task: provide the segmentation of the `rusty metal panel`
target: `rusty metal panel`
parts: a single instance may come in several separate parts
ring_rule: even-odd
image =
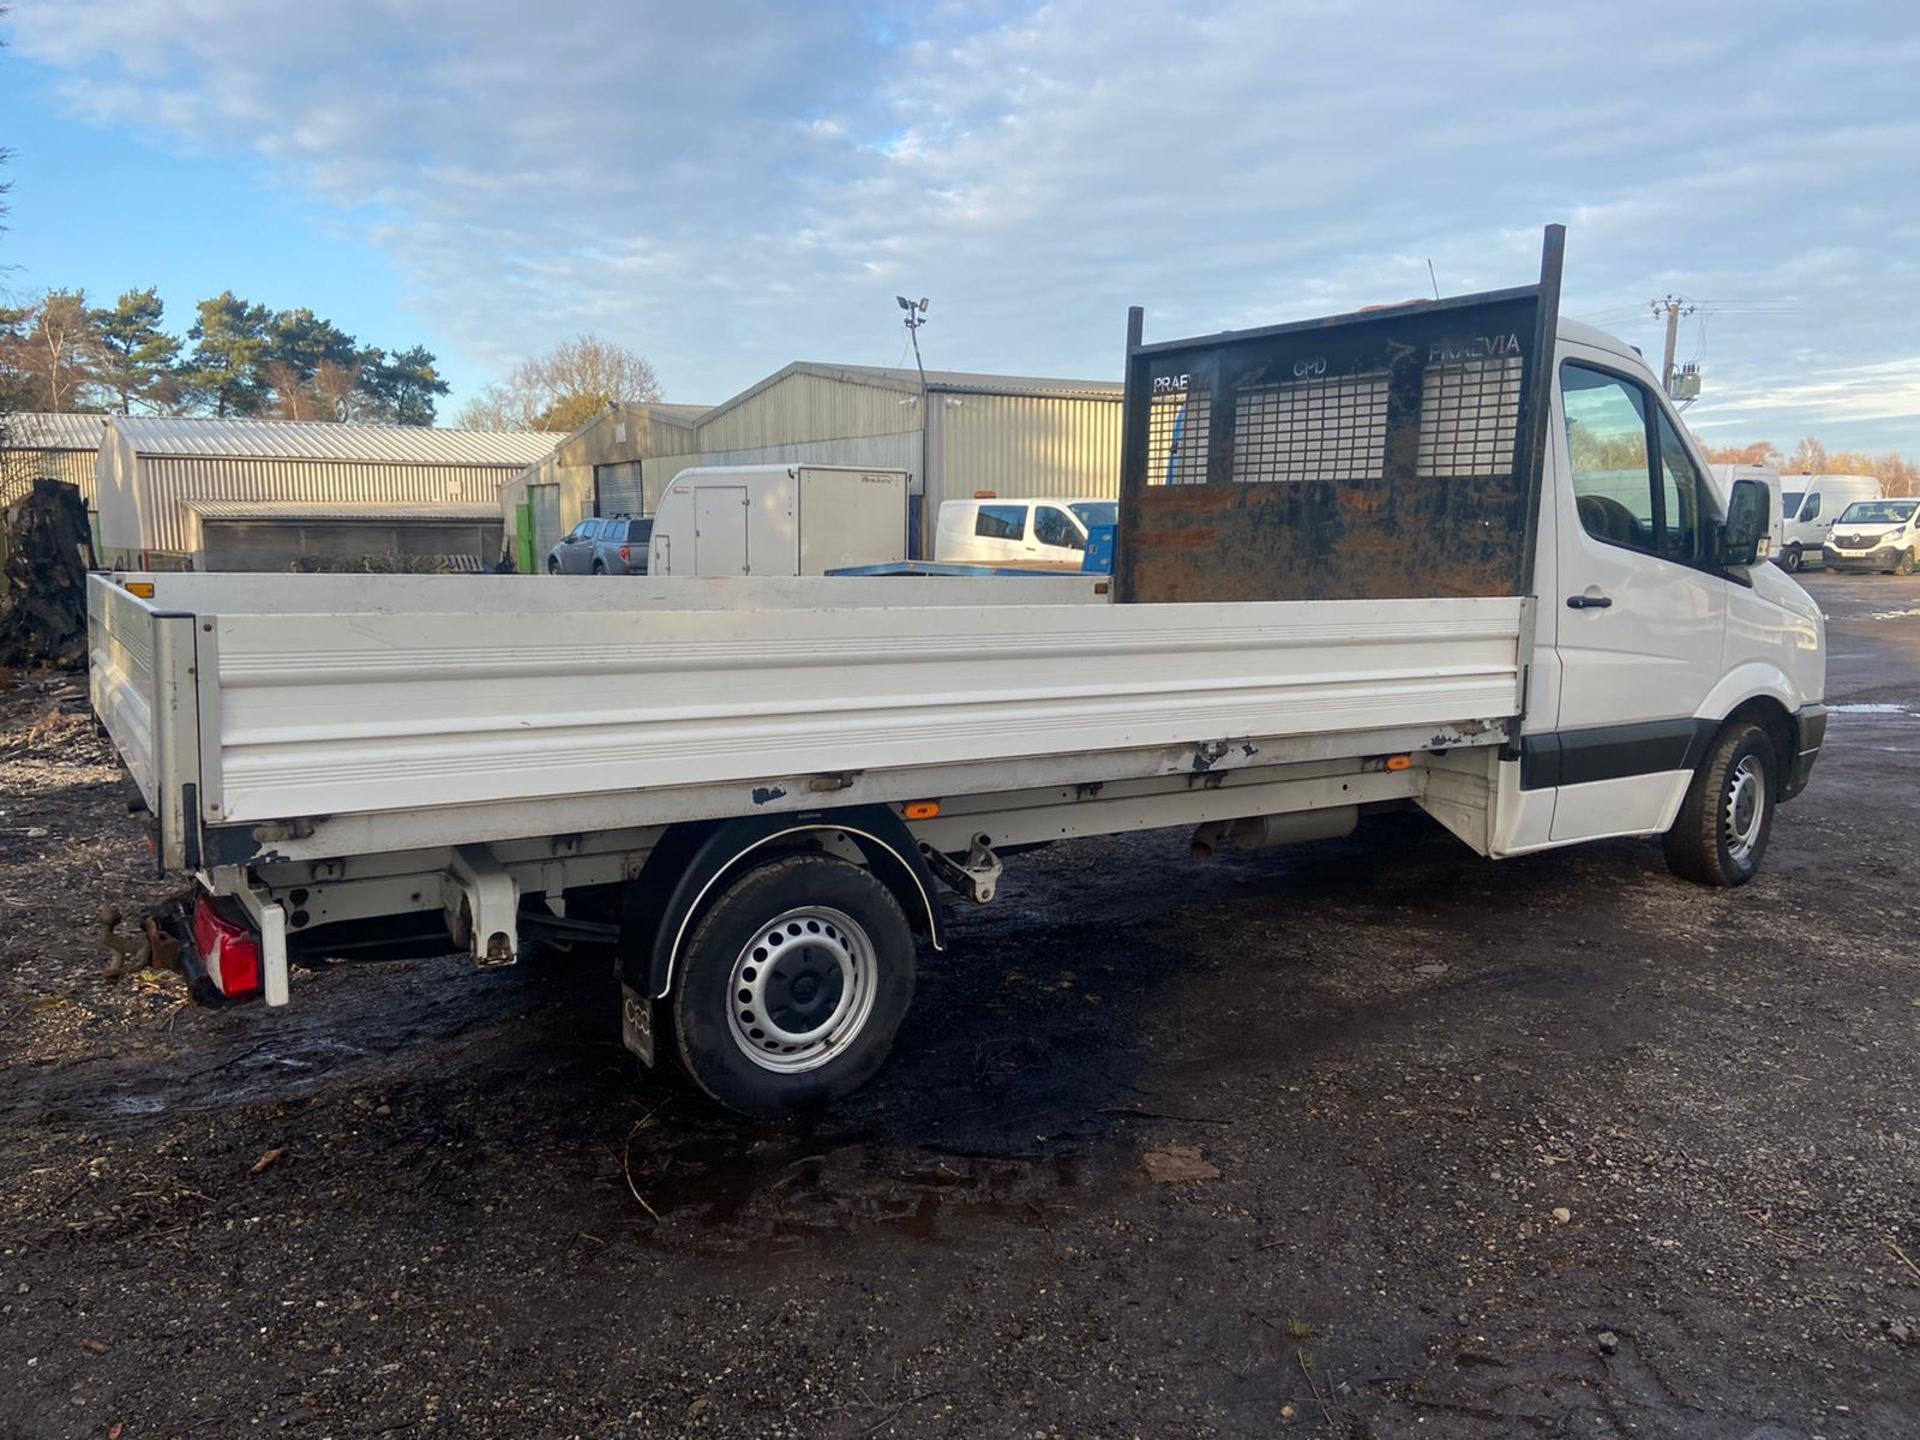
[[[1141,345],[1136,311],[1128,356],[1116,597],[1135,602],[1326,600],[1525,595],[1529,590],[1559,276],[1560,231],[1550,229],[1540,285],[1263,329]]]

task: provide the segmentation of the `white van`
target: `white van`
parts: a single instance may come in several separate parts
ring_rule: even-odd
[[[1881,483],[1872,475],[1804,474],[1781,476],[1783,512],[1786,516],[1778,562],[1789,571],[1800,571],[1808,561],[1821,558],[1823,546],[1838,516],[1855,501],[1879,499],[1881,495]]]
[[[1835,571],[1856,573],[1874,571],[1905,576],[1913,574],[1920,563],[1920,499],[1900,497],[1855,501],[1840,514],[1823,548],[1823,565]]]
[[[1023,564],[1079,569],[1084,558],[1091,527],[1116,524],[1118,501],[1094,497],[1005,499],[984,494],[973,499],[942,502],[939,512],[935,540],[935,562],[946,563]]]
[[[906,471],[813,465],[766,464],[745,466],[692,468],[679,472],[669,484],[653,517],[648,573],[652,576],[818,576],[837,568],[898,562],[908,559],[909,485]]]
[[[1724,507],[1731,495],[1734,482],[1741,479],[1750,479],[1766,486],[1769,498],[1769,524],[1766,538],[1762,542],[1760,556],[1762,560],[1777,558],[1783,554],[1786,513],[1781,478],[1778,471],[1770,467],[1740,464],[1714,464],[1709,469],[1719,499]]]

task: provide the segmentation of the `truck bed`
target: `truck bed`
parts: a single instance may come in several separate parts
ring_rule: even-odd
[[[174,868],[472,843],[748,812],[1177,773],[1295,758],[1498,742],[1519,712],[1523,601],[1513,598],[1111,605],[1103,577],[648,580],[450,577],[153,574],[90,578],[92,698],[157,819],[163,863]]]

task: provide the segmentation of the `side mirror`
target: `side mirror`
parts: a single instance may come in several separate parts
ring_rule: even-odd
[[[1770,490],[1759,480],[1740,479],[1733,482],[1721,539],[1721,563],[1728,568],[1750,566],[1756,563],[1759,543],[1768,533],[1770,526]]]

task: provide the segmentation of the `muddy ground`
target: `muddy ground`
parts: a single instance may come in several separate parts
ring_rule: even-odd
[[[1378,824],[1350,841],[1200,864],[1175,834],[1065,845],[1015,862],[996,905],[961,917],[951,952],[924,958],[920,996],[892,1064],[858,1100],[806,1128],[740,1124],[638,1072],[619,1046],[609,974],[548,964],[485,973],[453,960],[302,974],[286,1011],[189,1009],[171,976],[103,983],[92,917],[160,894],[113,762],[62,679],[17,678],[0,714],[0,1436],[807,1436],[1676,1436],[1754,1440],[1920,1435],[1920,581],[1811,577],[1833,620],[1832,700],[1844,703],[1810,792],[1781,814],[1766,873],[1743,892],[1705,892],[1667,877],[1656,844],[1617,843],[1497,865],[1478,860],[1416,816]],[[1190,1145],[1219,1178],[1152,1184],[1144,1153]]]

